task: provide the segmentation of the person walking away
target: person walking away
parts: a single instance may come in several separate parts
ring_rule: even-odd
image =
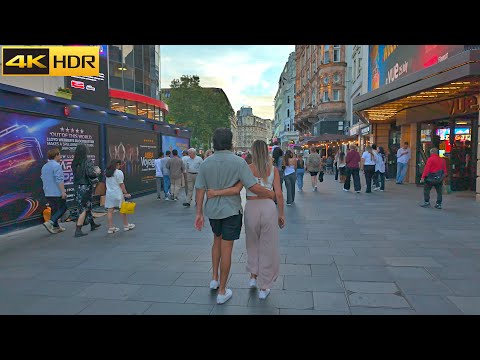
[[[67,208],[66,202],[67,196],[64,184],[64,175],[61,163],[61,155],[59,149],[55,148],[50,150],[47,152],[48,162],[42,166],[41,173],[41,178],[43,185],[44,195],[48,202],[51,209],[51,216],[50,220],[43,223],[44,227],[51,233],[55,234],[67,230],[59,225],[58,221],[63,215],[66,212]]]
[[[187,182],[187,186],[188,190],[187,193],[186,200],[182,205],[186,207],[190,207],[193,195],[194,187],[197,175],[201,164],[204,160],[200,157],[196,155],[196,149],[191,147],[188,151],[189,156],[185,163],[186,163]]]
[[[102,225],[100,224],[96,224],[92,214],[93,192],[93,184],[98,182],[98,176],[101,172],[97,165],[96,167],[92,160],[88,158],[88,149],[86,145],[82,144],[78,144],[76,148],[72,164],[72,170],[74,177],[75,198],[79,215],[77,221],[76,226],[75,237],[81,237],[88,234],[82,232],[82,226],[84,225],[85,219],[91,226],[91,231],[95,230]]]
[[[361,159],[361,170],[363,170],[365,175],[366,185],[366,193],[371,193],[372,181],[373,176],[375,172],[376,157],[371,146],[367,145]]]
[[[205,205],[205,214],[209,219],[214,237],[212,248],[212,279],[210,283],[210,289],[218,289],[217,304],[223,304],[232,297],[232,290],[226,287],[231,265],[231,258],[234,241],[239,239],[242,225],[243,210],[241,202],[240,191],[243,186],[257,195],[267,198],[274,198],[275,193],[261,186],[257,181],[244,159],[235,155],[232,151],[232,142],[233,134],[229,128],[217,128],[213,135],[213,145],[215,153],[204,161],[200,166],[195,185],[197,208],[194,225],[197,230],[201,231],[204,225],[204,216],[203,209]],[[219,190],[231,188],[237,184],[232,195],[217,196],[206,200],[204,205],[205,192],[210,189]],[[218,271],[220,267],[220,277]]]
[[[305,171],[305,162],[303,158],[303,154],[301,153],[297,155],[297,168],[296,166],[297,183],[298,191],[301,192],[303,191],[303,179]]]
[[[183,177],[183,181],[185,193],[186,197],[188,195],[187,176],[186,168],[187,166],[186,162],[189,157],[188,152],[188,150],[183,150],[182,152],[182,156],[181,160],[183,161],[184,168]]]
[[[408,167],[408,163],[411,157],[411,150],[408,145],[409,145],[408,142],[404,142],[404,145],[398,150],[396,155],[397,159],[397,169],[396,184],[402,184],[406,175]]]
[[[335,154],[334,158],[334,162],[333,164],[334,168],[335,180],[338,181],[339,175],[338,161],[340,152],[340,148]]]
[[[320,154],[318,154],[314,146],[310,148],[310,153],[307,160],[306,167],[306,171],[310,172],[311,178],[312,187],[312,191],[317,191],[317,180],[318,182],[317,176],[320,171],[321,163],[321,159]]]
[[[267,144],[261,140],[256,140],[252,146],[252,156],[253,160],[250,169],[260,185],[269,190],[274,190],[279,209],[271,199],[259,196],[248,190],[246,194],[245,219],[246,244],[247,252],[247,265],[246,270],[250,273],[249,288],[260,287],[259,299],[264,299],[270,294],[270,290],[278,277],[280,260],[278,227],[283,228],[285,224],[283,201],[283,195],[281,190],[278,169],[273,164],[269,156]],[[208,190],[207,197],[222,196],[238,192],[242,188],[241,184],[237,191],[232,192],[232,188],[221,190]]]
[[[295,199],[295,194],[296,172],[297,162],[294,158],[291,150],[286,150],[284,158],[284,167],[285,165],[284,176],[285,185],[287,192],[287,205],[291,206]]]
[[[169,201],[171,197],[170,190],[170,172],[168,168],[166,166],[167,162],[170,160],[171,152],[170,150],[166,150],[165,157],[161,159],[161,168],[163,176],[163,187],[166,201]]]
[[[114,226],[113,220],[113,216],[115,208],[120,209],[124,198],[130,198],[131,196],[127,191],[124,182],[124,174],[120,169],[121,165],[121,161],[117,159],[113,159],[107,168],[105,173],[106,179],[106,192],[105,207],[107,210],[108,228],[107,233],[112,234],[119,231],[120,229]],[[127,214],[120,213],[123,223],[124,231],[128,231],[135,228],[135,224],[129,223],[128,220]]]
[[[344,185],[343,190],[348,192],[350,189],[350,177],[353,177],[354,189],[356,193],[360,193],[361,189],[361,186],[359,172],[359,164],[361,160],[360,155],[357,151],[356,145],[350,145],[349,149],[350,149],[346,156],[345,160],[346,166],[346,176]]]
[[[344,183],[345,182],[346,174],[346,156],[344,152],[340,150],[336,165],[339,175],[339,181],[340,183]]]
[[[161,194],[164,188],[164,178],[162,170],[162,158],[164,157],[164,153],[163,152],[159,152],[158,158],[154,161],[156,173],[156,178],[157,196],[157,200],[161,200]]]
[[[385,189],[385,182],[386,162],[386,158],[384,148],[379,146],[377,150],[375,168],[375,175],[374,190],[379,190],[383,192]]]
[[[275,141],[273,146],[272,149],[272,154],[273,162],[274,166],[276,166],[279,172],[280,178],[280,184],[282,189],[283,186],[284,176],[283,157],[284,153],[280,146],[278,141]]]
[[[437,193],[437,199],[435,207],[437,209],[442,209],[442,198],[443,184],[444,180],[447,176],[447,169],[446,162],[444,158],[439,157],[439,152],[438,148],[433,147],[430,151],[430,155],[425,165],[423,173],[422,172],[421,182],[424,182],[424,202],[420,207],[430,207],[430,191],[434,186]]]
[[[178,197],[181,186],[182,179],[185,173],[184,168],[184,162],[178,156],[178,152],[175,148],[172,152],[172,156],[167,163],[166,166],[170,173],[171,189],[171,200],[178,200]]]
[[[204,160],[210,156],[213,155],[214,151],[212,149],[208,149],[205,153],[204,158]]]

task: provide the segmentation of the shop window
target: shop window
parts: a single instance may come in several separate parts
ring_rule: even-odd
[[[130,114],[137,115],[137,106],[136,102],[128,100],[125,100],[125,112]]]
[[[109,45],[109,51],[108,56],[110,61],[114,61],[120,63],[122,62],[122,45]]]
[[[121,112],[125,112],[125,99],[111,98],[110,102],[111,108],[112,110]]]
[[[128,66],[128,67],[133,68],[134,66],[134,45],[123,45],[122,60],[122,62]]]
[[[141,45],[134,45],[134,65],[136,68],[143,69],[143,46]]]

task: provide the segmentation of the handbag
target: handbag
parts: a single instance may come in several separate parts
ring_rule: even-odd
[[[437,185],[441,184],[444,178],[444,171],[442,170],[438,170],[437,172],[431,173],[428,174],[425,180],[425,182],[427,182],[432,185]]]
[[[119,212],[123,214],[134,214],[136,203],[135,202],[127,201],[122,202]]]
[[[319,173],[318,178],[319,181],[322,182],[323,182],[324,171],[321,170]]]
[[[96,187],[95,190],[95,195],[103,196],[106,195],[106,184],[103,182],[99,182]]]

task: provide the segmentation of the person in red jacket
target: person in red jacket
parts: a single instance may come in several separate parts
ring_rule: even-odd
[[[427,161],[421,178],[421,182],[424,182],[424,204],[420,205],[422,207],[430,207],[430,192],[433,186],[435,187],[437,194],[437,199],[436,203],[435,208],[440,209],[442,208],[442,191],[443,181],[447,175],[447,170],[446,163],[445,159],[438,156],[439,152],[438,148],[433,147],[430,151],[430,156]],[[432,183],[429,179],[428,175],[433,174],[438,172],[443,171],[443,176],[441,180],[437,183]]]

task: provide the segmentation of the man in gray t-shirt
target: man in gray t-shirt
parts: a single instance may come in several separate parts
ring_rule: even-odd
[[[217,128],[213,134],[214,155],[208,157],[200,166],[195,185],[197,209],[195,224],[196,229],[200,231],[204,225],[203,203],[205,194],[208,189],[224,189],[231,188],[240,181],[249,190],[262,197],[274,197],[274,192],[268,190],[258,184],[245,160],[235,155],[232,151],[232,133],[230,129],[224,128]],[[217,298],[217,304],[223,304],[232,297],[232,290],[225,288],[231,265],[231,257],[234,240],[239,239],[242,223],[242,216],[243,212],[240,194],[229,196],[219,196],[208,199],[205,204],[205,214],[208,218],[214,235],[214,243],[212,247],[212,267],[213,273],[209,288],[214,289],[219,288]],[[218,271],[220,266],[220,285]]]

